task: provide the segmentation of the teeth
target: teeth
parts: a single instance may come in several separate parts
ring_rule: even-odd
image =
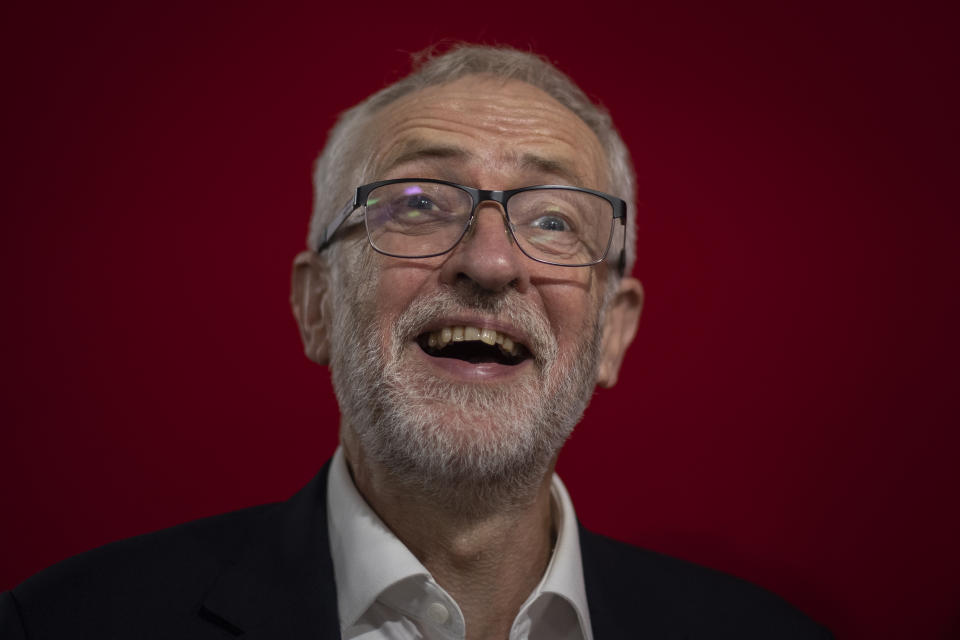
[[[520,347],[509,337],[492,329],[467,326],[455,326],[447,327],[429,333],[427,337],[428,347],[441,349],[451,342],[480,341],[488,345],[497,345],[507,355],[517,355]]]

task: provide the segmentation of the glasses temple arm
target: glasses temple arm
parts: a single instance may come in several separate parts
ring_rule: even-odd
[[[627,224],[627,208],[625,203],[623,203],[620,215],[615,215],[619,220],[624,229],[624,243],[622,246],[617,262],[617,267],[620,277],[625,276],[626,266],[626,246]]]
[[[322,251],[331,243],[336,232],[346,219],[358,208],[356,193],[353,198],[345,204],[342,209],[329,224],[325,227],[318,246],[316,250],[318,253]]]

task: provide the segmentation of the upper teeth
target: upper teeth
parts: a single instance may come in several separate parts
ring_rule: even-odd
[[[489,345],[498,345],[503,352],[512,355],[517,355],[519,347],[511,338],[493,329],[468,326],[453,326],[433,331],[428,334],[428,346],[436,348],[442,348],[451,342],[481,341]]]

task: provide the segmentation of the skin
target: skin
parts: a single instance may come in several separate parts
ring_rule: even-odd
[[[407,177],[439,178],[483,189],[506,189],[539,184],[568,184],[606,191],[610,190],[603,150],[593,132],[578,117],[542,91],[524,83],[470,75],[452,83],[424,89],[394,102],[377,114],[370,139],[379,141],[371,161],[372,180]],[[393,490],[386,471],[369,460],[352,434],[352,425],[344,423],[341,429],[344,450],[356,485],[368,503],[459,604],[466,618],[468,638],[506,637],[518,610],[542,576],[550,557],[552,540],[549,485],[556,457],[537,486],[531,487],[527,500],[477,518],[452,517],[432,501]],[[372,255],[376,316],[383,349],[391,349],[391,324],[413,300],[467,279],[492,293],[512,289],[547,318],[563,356],[570,356],[602,304],[607,278],[615,277],[606,263],[584,268],[564,268],[537,263],[523,255],[509,237],[499,204],[481,203],[474,226],[453,252],[432,259],[408,260]],[[329,362],[329,319],[324,313],[324,299],[328,291],[328,272],[321,257],[310,251],[299,254],[294,263],[292,303],[308,357],[322,365]],[[603,319],[601,355],[595,381],[604,388],[615,384],[624,353],[635,335],[644,296],[639,281],[627,276],[620,279]],[[537,375],[535,368],[527,365],[505,375],[484,376],[481,371],[458,371],[434,365],[413,342],[403,346],[404,361],[456,384],[514,384],[516,377]],[[497,424],[483,424],[479,415],[477,429],[497,430]],[[373,252],[365,243],[360,250]]]

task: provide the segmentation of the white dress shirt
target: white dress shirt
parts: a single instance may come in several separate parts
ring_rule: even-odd
[[[358,492],[349,473],[342,449],[337,448],[329,472],[327,500],[329,536],[336,583],[338,608],[342,637],[346,640],[407,640],[412,639],[463,640],[466,635],[464,617],[457,603],[433,578],[428,571],[378,517]],[[511,628],[509,640],[593,640],[584,584],[576,519],[568,492],[555,474],[552,479],[551,492],[557,537],[551,558],[543,577],[521,608]]]

